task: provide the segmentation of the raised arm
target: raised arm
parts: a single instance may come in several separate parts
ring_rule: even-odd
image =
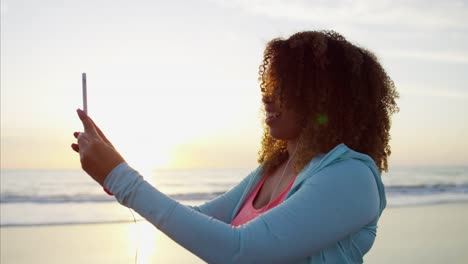
[[[229,224],[206,215],[181,204],[160,192],[148,183],[134,170],[123,162],[111,171],[103,185],[113,192],[120,203],[132,208],[176,242],[209,263],[285,263],[305,258],[356,232],[379,215],[379,196],[374,178],[369,168],[361,162],[354,160],[346,160],[325,168],[303,183],[299,190],[281,204],[248,223],[239,227],[233,227]]]

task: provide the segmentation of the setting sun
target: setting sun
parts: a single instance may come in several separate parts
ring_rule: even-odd
[[[0,193],[0,263],[28,264],[33,263],[140,263],[304,263],[468,263],[467,238],[468,224],[468,0],[428,1],[358,1],[218,0],[124,1],[0,0]],[[114,147],[97,135],[81,111],[87,105],[87,113]],[[395,101],[400,111],[387,118],[395,97],[389,92],[394,85],[400,97]],[[75,134],[84,130],[81,119],[91,131],[77,142]],[[86,73],[86,105],[83,100],[82,73]],[[263,99],[272,91],[272,104]],[[297,115],[283,107],[296,109]]]

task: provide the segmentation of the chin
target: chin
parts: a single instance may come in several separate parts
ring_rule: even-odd
[[[294,136],[290,135],[290,134],[280,130],[279,131],[275,129],[270,128],[269,131],[270,136],[278,140],[289,140],[294,138]]]

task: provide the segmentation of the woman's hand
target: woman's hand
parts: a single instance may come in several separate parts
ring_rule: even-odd
[[[100,184],[103,185],[105,179],[112,169],[122,162],[125,161],[95,123],[93,121],[84,111],[78,109],[77,111],[78,115],[84,126],[84,132],[74,132],[74,135],[77,140],[78,144],[73,143],[71,146],[73,150],[80,154],[80,160],[83,170],[87,172],[90,176]]]

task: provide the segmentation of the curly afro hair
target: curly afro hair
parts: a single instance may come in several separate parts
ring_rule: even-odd
[[[308,31],[296,33],[287,39],[276,38],[267,43],[262,62],[259,68],[259,80],[263,98],[267,97],[281,107],[292,109],[301,116],[302,140],[293,161],[295,172],[302,170],[313,157],[321,153],[326,153],[342,142],[354,150],[369,155],[374,161],[381,173],[388,170],[387,158],[392,154],[389,144],[390,137],[391,115],[399,111],[395,101],[399,96],[394,84],[372,52],[352,44],[341,35],[333,31]],[[274,169],[288,158],[287,141],[273,138],[269,133],[269,127],[263,122],[264,132],[259,153],[258,162],[264,164],[263,170]]]

